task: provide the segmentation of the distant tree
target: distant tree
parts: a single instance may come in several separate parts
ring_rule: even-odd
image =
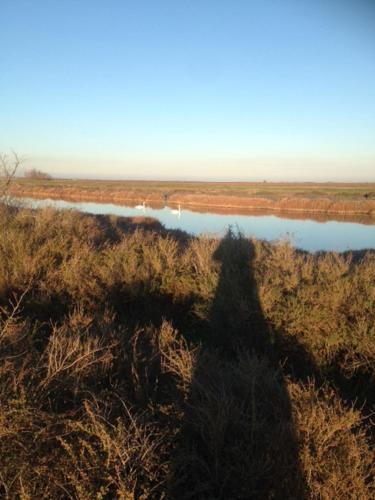
[[[16,174],[18,168],[20,164],[20,160],[15,152],[13,154],[13,158],[5,154],[0,154],[0,202],[7,203],[9,196],[9,188],[12,181]]]
[[[24,174],[25,177],[31,179],[36,179],[47,180],[52,179],[52,176],[47,173],[41,171],[34,168],[28,170],[26,170]]]

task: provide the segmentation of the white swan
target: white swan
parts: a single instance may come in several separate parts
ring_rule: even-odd
[[[139,205],[137,205],[133,208],[138,209],[145,211],[145,201],[143,201],[143,204]]]
[[[178,215],[179,218],[181,215],[181,207],[179,203],[178,208],[179,209],[172,209],[171,212],[173,214]]]

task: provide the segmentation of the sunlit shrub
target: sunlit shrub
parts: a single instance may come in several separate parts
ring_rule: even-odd
[[[91,216],[69,211],[13,209],[0,214],[3,231],[0,248],[0,495],[6,498],[350,498],[372,498],[374,494],[371,472],[373,437],[368,430],[375,376],[375,254],[364,255],[312,254],[296,251],[287,242],[269,243],[246,239],[232,231],[223,239],[177,237],[147,221],[134,223],[113,217]]]

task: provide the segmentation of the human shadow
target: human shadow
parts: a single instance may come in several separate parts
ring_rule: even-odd
[[[221,241],[213,256],[214,260],[220,264],[220,273],[210,313],[211,343],[220,350],[226,356],[231,356],[239,349],[247,349],[254,353],[261,354],[270,353],[270,346],[272,342],[272,334],[263,316],[253,272],[252,263],[254,256],[254,249],[250,241],[237,234],[230,228],[225,236]]]
[[[244,238],[230,229],[220,243],[213,257],[220,268],[219,277],[208,320],[209,335],[197,358],[185,407],[183,428],[179,440],[175,457],[173,498],[261,499],[276,498],[306,498],[306,488],[298,454],[298,446],[291,408],[291,404],[284,376],[280,368],[279,335],[266,320],[263,314],[253,270],[254,248],[250,240]]]

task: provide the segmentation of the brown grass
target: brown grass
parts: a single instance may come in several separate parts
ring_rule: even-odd
[[[373,184],[317,184],[231,183],[184,183],[120,181],[114,182],[102,181],[71,181],[67,180],[42,182],[27,182],[19,180],[11,185],[12,193],[16,196],[114,203],[121,204],[138,203],[145,200],[148,204],[163,205],[166,201],[171,204],[181,203],[186,207],[205,207],[215,210],[234,208],[238,210],[265,210],[275,212],[289,212],[318,214],[375,216],[375,189]]]
[[[370,426],[374,400],[375,362],[375,262],[373,253],[345,255],[331,253],[315,255],[298,252],[283,242],[275,245],[243,238],[230,231],[223,241],[172,234],[147,223],[134,225],[123,219],[49,210],[5,210],[1,213],[0,274],[0,495],[5,498],[244,498],[369,499],[374,497],[373,452],[374,437]]]

